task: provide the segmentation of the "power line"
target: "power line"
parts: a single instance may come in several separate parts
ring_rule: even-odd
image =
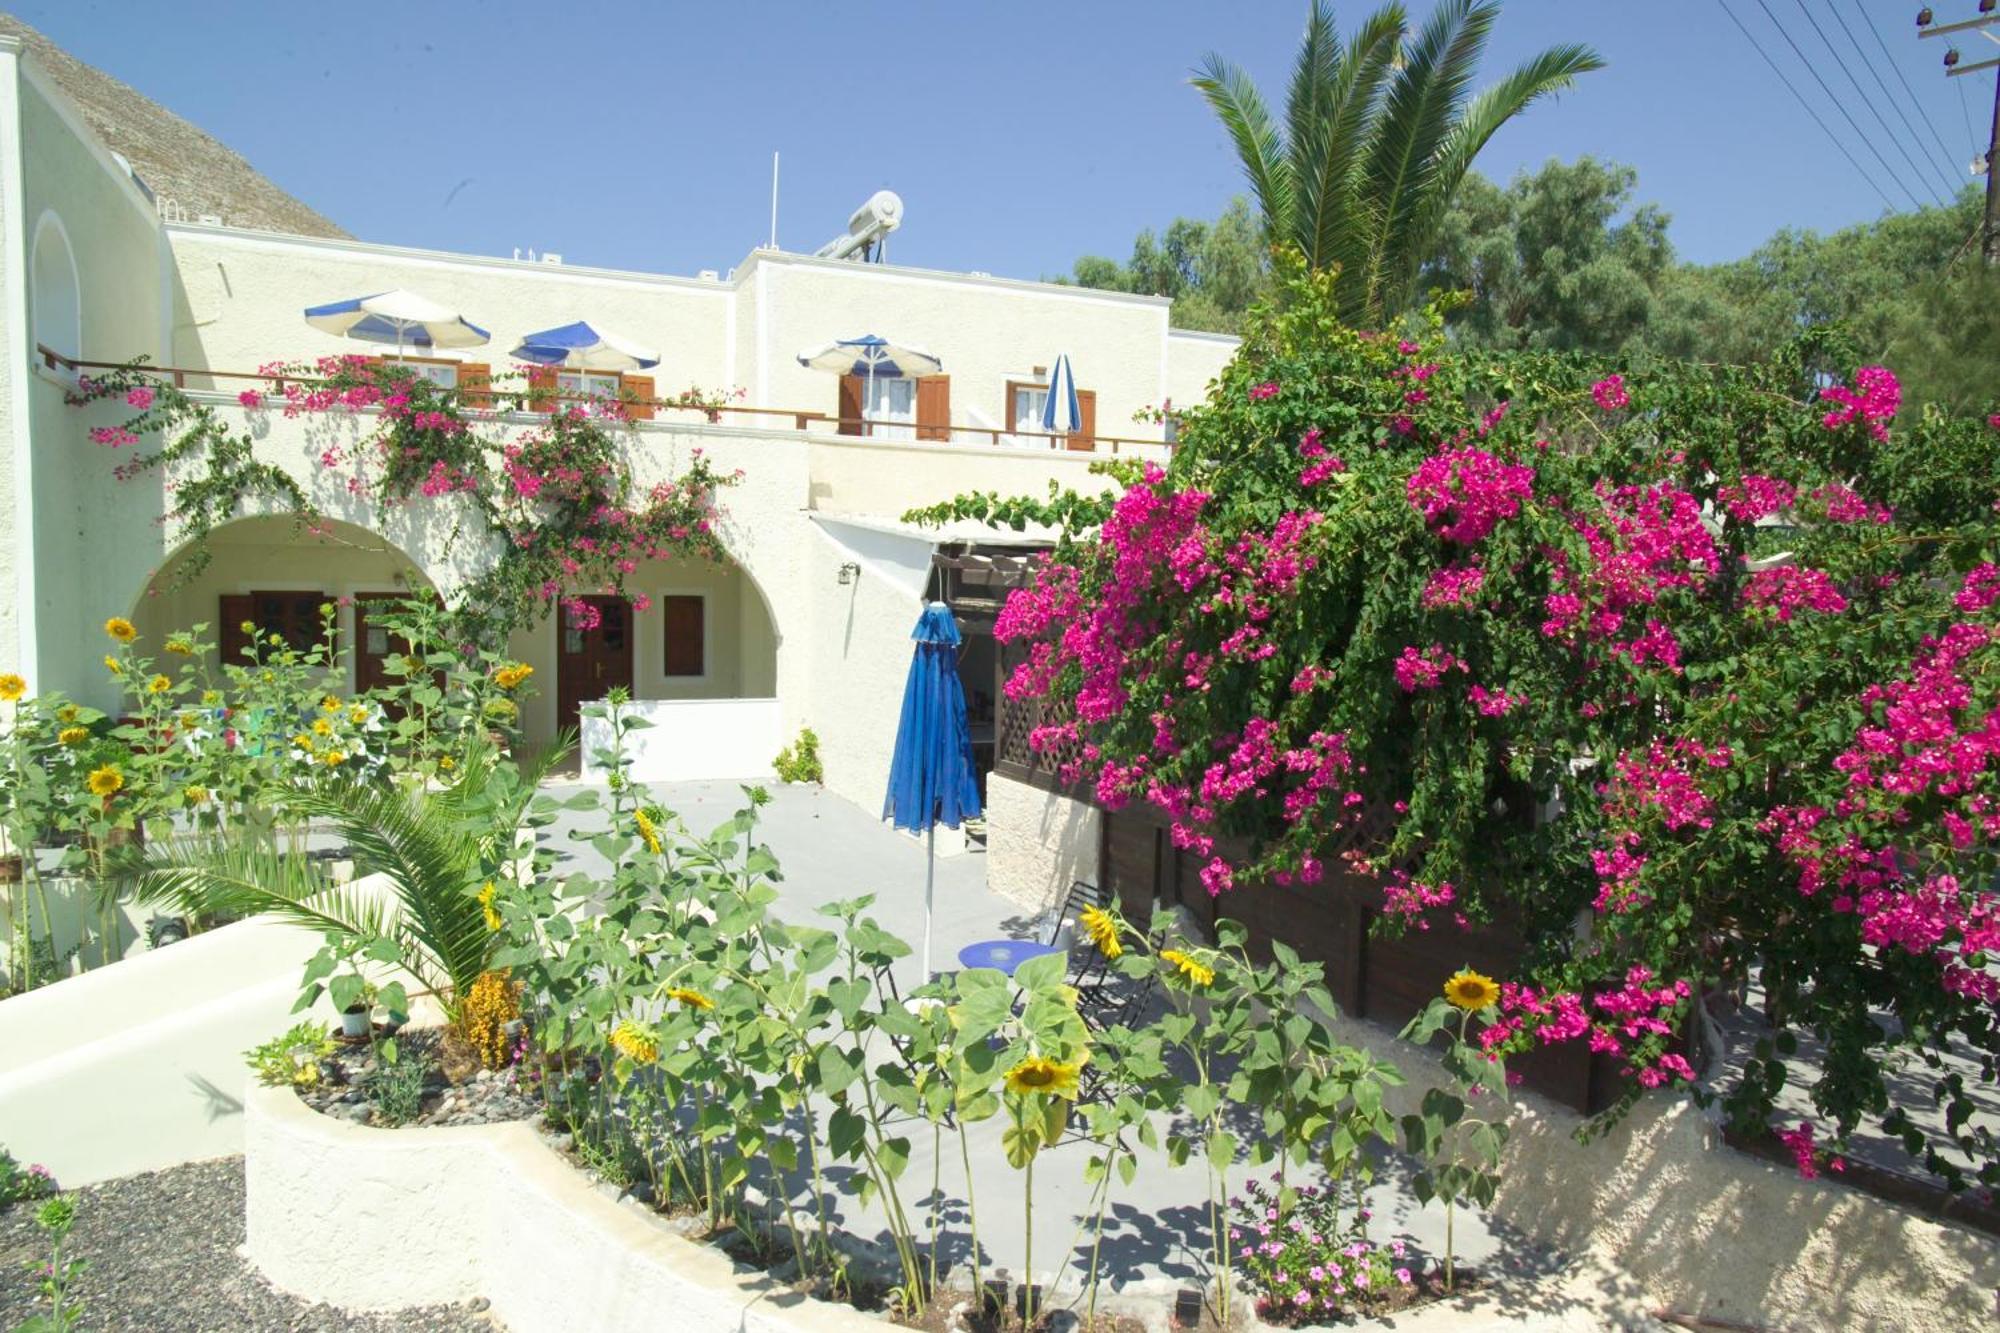
[[[1893,95],[1874,63],[1864,59],[1860,62],[1870,71],[1885,100],[1895,112],[1912,139],[1922,148],[1926,163],[1936,170],[1938,160],[1932,156],[1921,135],[1904,112],[1902,105]],[[1944,158],[1945,166],[1940,173],[1946,185],[1947,198],[1954,198],[1958,193],[1959,185],[1951,170],[1951,159],[1948,152]],[[1858,41],[1838,8],[1834,7],[1830,10],[1852,46],[1859,52]],[[1878,45],[1882,45],[1885,58],[1889,55],[1878,32],[1862,14],[1863,24],[1875,35]],[[1897,69],[1899,80],[1902,73]],[[1942,148],[1941,135],[1938,142]],[[1905,81],[1906,92],[1909,87]],[[1923,109],[1919,103],[1920,114]]]
[[[1970,116],[1968,99],[1963,82],[1957,82],[1962,111],[1964,118],[1968,139],[1976,156],[1978,152],[1977,139]]]
[[[1817,18],[1802,0],[1795,0],[1801,12],[1836,62],[1862,102],[1867,106],[1894,150],[1900,153],[1912,171],[1920,187],[1929,191],[1941,206],[1947,201],[1925,178],[1924,171],[1920,168],[1882,115],[1880,110],[1862,87],[1839,49],[1832,41]]]
[[[1717,0],[1719,5],[1753,48],[1826,136],[1836,149],[1844,155],[1846,147],[1807,100],[1802,95],[1730,8],[1727,0]],[[1879,195],[1888,209],[1895,210],[1893,202],[1873,177],[1856,164],[1856,171]]]
[[[1941,128],[1937,126],[1926,104],[1918,98],[1896,60],[1891,54],[1878,28],[1860,7],[1860,0],[1853,0],[1864,26],[1874,37],[1884,59],[1932,132],[1947,165],[1955,170],[1956,158],[1946,143]],[[1969,141],[1973,141],[1969,114],[1966,110],[1966,125]],[[1961,83],[1960,90],[1962,106],[1964,102],[1964,90]]]
[[[1913,208],[1922,209],[1922,203],[1895,172],[1869,138],[1862,131],[1844,105],[1831,91],[1817,69],[1791,38],[1787,30],[1777,21],[1764,0],[1754,0],[1803,64],[1822,92],[1839,112],[1882,167],[1884,171],[1909,198]]]

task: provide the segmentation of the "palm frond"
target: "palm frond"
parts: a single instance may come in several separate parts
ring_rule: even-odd
[[[1360,272],[1345,275],[1342,294],[1343,318],[1378,326],[1385,312],[1385,276],[1395,247],[1413,242],[1404,230],[1428,199],[1436,156],[1462,103],[1498,10],[1493,4],[1468,0],[1446,0],[1435,9],[1418,34],[1390,88],[1365,170],[1366,256]]]
[[[379,898],[349,886],[335,886],[323,867],[306,857],[265,845],[236,843],[208,837],[163,840],[151,847],[133,882],[133,901],[144,906],[173,910],[179,914],[231,917],[271,914],[308,929],[365,936],[384,933],[391,925],[386,906]]]
[[[1310,233],[1301,225],[1299,247],[1316,267],[1358,265],[1361,257],[1355,245],[1356,199],[1362,167],[1387,82],[1394,67],[1408,23],[1401,4],[1389,4],[1370,16],[1355,35],[1338,70],[1314,149],[1314,206],[1310,213],[1301,202],[1299,215],[1314,218]]]
[[[1293,214],[1293,183],[1284,143],[1270,112],[1247,73],[1212,53],[1190,79],[1218,116],[1232,140],[1261,211],[1268,239],[1277,240],[1289,236]]]

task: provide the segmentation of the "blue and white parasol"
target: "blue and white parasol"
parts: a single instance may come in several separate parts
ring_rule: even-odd
[[[586,321],[577,322],[527,335],[510,354],[516,359],[534,364],[576,370],[619,372],[649,369],[659,364],[660,355],[621,335],[595,328]]]
[[[912,377],[935,374],[941,370],[941,359],[931,354],[898,344],[874,334],[867,334],[857,338],[840,340],[797,354],[800,364],[837,373],[863,376],[867,381],[862,416],[865,424],[874,405],[874,381],[878,378]]]
[[[406,346],[425,348],[455,348],[477,346],[490,341],[488,332],[466,321],[457,312],[410,292],[401,289],[307,308],[304,313],[307,324],[332,334],[365,341],[396,344],[398,360]]]

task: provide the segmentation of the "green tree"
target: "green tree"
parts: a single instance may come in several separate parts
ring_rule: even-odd
[[[1336,295],[1340,317],[1352,326],[1374,327],[1414,305],[1420,268],[1429,257],[1446,214],[1475,157],[1500,126],[1538,99],[1604,63],[1589,47],[1570,43],[1544,50],[1485,91],[1469,96],[1470,83],[1500,9],[1485,0],[1443,0],[1413,37],[1404,7],[1394,2],[1373,13],[1343,47],[1328,4],[1315,0],[1288,92],[1282,128],[1245,71],[1211,54],[1192,78],[1233,139],[1270,241],[1295,246],[1312,269],[1337,270]]]
[[[1122,265],[1107,257],[1087,255],[1076,260],[1070,280],[1085,287],[1170,297],[1173,302],[1171,321],[1175,327],[1235,333],[1250,305],[1264,293],[1268,280],[1268,266],[1258,226],[1245,199],[1237,196],[1214,223],[1184,217],[1175,219],[1160,236],[1146,228],[1136,239],[1130,261]]]
[[[1667,233],[1668,215],[1652,204],[1630,205],[1638,181],[1634,169],[1585,156],[1570,164],[1552,160],[1532,174],[1523,170],[1503,189],[1474,172],[1467,177],[1441,227],[1433,255],[1421,272],[1425,288],[1469,293],[1470,300],[1453,314],[1452,329],[1465,344],[1502,350],[1543,349],[1617,354],[1642,346],[1658,316],[1662,293],[1676,266]]]

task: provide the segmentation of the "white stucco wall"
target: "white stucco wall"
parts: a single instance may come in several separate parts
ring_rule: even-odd
[[[1168,396],[1177,407],[1186,407],[1205,400],[1210,383],[1235,354],[1241,340],[1229,335],[1188,330],[1173,330],[1167,340],[1167,372]]]
[[[1101,884],[1100,847],[1103,814],[1094,806],[995,772],[988,776],[986,809],[989,887],[1033,913],[1051,906],[1077,880]]]
[[[380,1130],[341,1123],[308,1109],[289,1091],[251,1086],[246,1090],[246,1256],[274,1285],[307,1299],[353,1309],[387,1309],[487,1298],[496,1317],[516,1333],[649,1333],[662,1329],[748,1333],[880,1333],[882,1321],[849,1308],[798,1297],[764,1275],[735,1264],[719,1250],[687,1240],[640,1206],[608,1200],[521,1123],[471,1127]],[[354,1260],[359,1237],[369,1259]]]

